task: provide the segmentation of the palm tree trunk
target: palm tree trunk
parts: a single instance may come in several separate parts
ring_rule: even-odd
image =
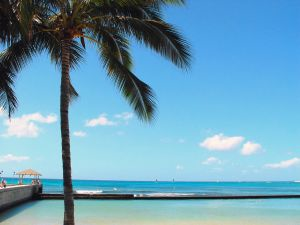
[[[69,93],[70,81],[70,77],[69,73],[70,67],[70,40],[62,40],[62,47],[61,45],[62,57],[61,91],[60,102],[61,126],[62,150],[63,174],[64,196],[64,225],[75,225],[74,218],[74,211],[73,190],[72,184],[71,165],[70,140],[69,131],[69,117],[68,113],[69,109],[70,91]]]

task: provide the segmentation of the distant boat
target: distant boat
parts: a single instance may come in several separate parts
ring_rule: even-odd
[[[75,193],[78,194],[99,194],[103,192],[102,190],[76,190]]]

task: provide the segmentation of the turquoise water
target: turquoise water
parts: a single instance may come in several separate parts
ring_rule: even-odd
[[[75,200],[76,216],[76,225],[300,225],[300,203],[299,199],[279,199],[273,200],[269,200],[184,200],[144,201],[140,200],[128,201]],[[0,214],[0,221],[1,225],[57,225],[62,224],[63,214],[63,201],[55,200],[44,200],[27,203]]]
[[[137,181],[108,181],[86,180],[73,180],[74,190],[101,190],[105,193],[119,193],[142,194],[146,195],[165,194],[186,194],[209,195],[247,195],[270,194],[300,194],[300,183],[294,182],[163,182],[159,181],[157,182],[149,181],[145,182]],[[54,179],[42,179],[44,193],[58,193],[62,192],[63,188],[62,180]],[[17,179],[8,179],[8,183],[17,183]],[[30,183],[31,179],[24,182]]]
[[[146,201],[140,200],[130,200],[122,201],[112,200],[108,201],[100,200],[79,200],[75,201],[77,225],[300,225],[300,199],[265,199],[261,200],[150,200]],[[105,193],[127,193],[147,195],[169,195],[186,194],[209,195],[248,195],[271,194],[300,194],[300,183],[294,182],[163,182],[115,181],[101,181],[73,180],[74,190],[101,190]],[[0,225],[57,225],[62,224],[63,216],[63,201],[47,200],[26,203],[0,214]],[[62,180],[42,179],[44,192],[51,193],[57,193],[62,192]],[[8,183],[16,183],[17,179],[8,179]],[[26,180],[27,184],[32,181]]]

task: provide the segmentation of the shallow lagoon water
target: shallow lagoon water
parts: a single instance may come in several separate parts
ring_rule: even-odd
[[[300,199],[266,199],[264,200],[122,200],[75,200],[76,225],[176,225],[300,225]],[[43,200],[41,201],[33,201],[19,206],[0,214],[0,221],[1,225],[62,225],[63,213],[63,201],[59,200]]]

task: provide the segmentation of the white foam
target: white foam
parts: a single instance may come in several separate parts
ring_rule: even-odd
[[[78,194],[99,194],[103,192],[102,190],[76,190],[75,193]]]
[[[152,193],[150,194],[136,194],[133,196],[138,197],[177,197],[190,196],[194,196],[194,194],[180,193]]]

